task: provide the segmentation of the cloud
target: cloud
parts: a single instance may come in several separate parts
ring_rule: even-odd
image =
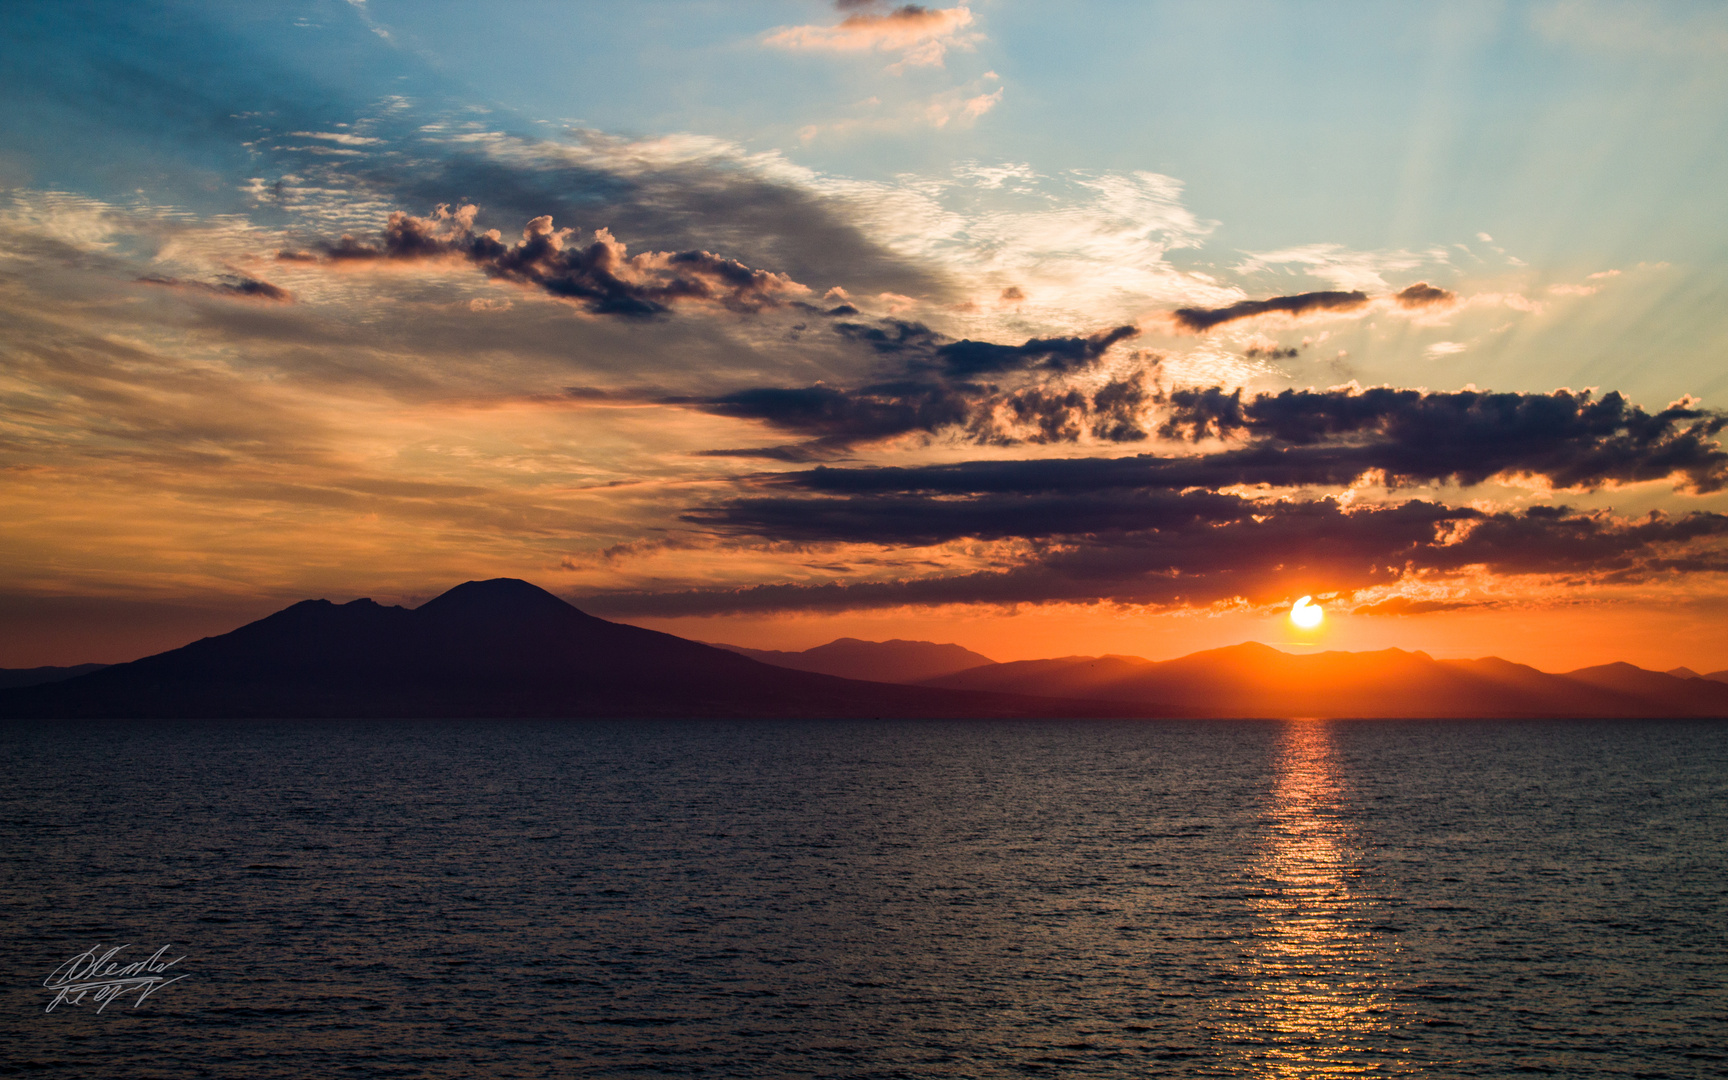
[[[1046,338],[1029,340],[1017,347],[965,340],[938,346],[933,352],[950,374],[963,377],[1036,367],[1059,371],[1066,371],[1094,364],[1115,344],[1139,335],[1138,326],[1123,325],[1085,337]]]
[[[1071,522],[1060,535],[1065,539],[1004,568],[909,579],[602,593],[586,596],[582,604],[606,613],[663,616],[787,610],[819,611],[950,604],[1014,605],[1065,602],[1201,607],[1229,602],[1271,603],[1304,593],[1344,595],[1407,581],[1470,572],[1549,576],[1576,583],[1644,581],[1675,573],[1728,571],[1728,516],[1697,512],[1678,519],[1656,515],[1635,521],[1553,507],[1494,514],[1421,502],[1347,509],[1331,499],[1255,504],[1209,494],[1140,502],[1053,497],[1040,504],[986,500],[959,509],[926,500],[903,504],[898,516],[883,516],[866,504],[815,510],[830,535],[863,542],[916,542],[960,530],[983,538],[1005,530],[1016,515]],[[809,518],[775,518],[761,522],[773,529],[795,525],[807,535],[817,532]]]
[[[1462,343],[1450,341],[1438,341],[1430,344],[1424,348],[1424,356],[1428,359],[1438,359],[1445,356],[1454,355],[1466,351],[1468,346]]]
[[[908,4],[882,14],[863,12],[847,16],[839,24],[830,26],[803,25],[779,28],[764,37],[764,45],[793,50],[840,52],[878,51],[902,54],[902,58],[891,70],[912,66],[941,66],[948,48],[971,48],[977,37],[961,33],[973,23],[973,14],[963,5],[947,9],[934,9]]]
[[[948,432],[971,442],[993,445],[1072,443],[1088,438],[1104,443],[1137,442],[1149,438],[1147,422],[1154,395],[1139,372],[1087,389],[1070,386],[1035,386],[1012,389],[970,382],[907,379],[848,389],[819,386],[796,388],[753,388],[710,397],[660,398],[661,403],[684,405],[711,414],[762,422],[806,440],[803,444],[747,450],[708,451],[711,456],[749,456],[803,462],[836,455],[858,445],[913,434],[934,436]]]
[[[1409,616],[1455,610],[1460,610],[1485,606],[1481,602],[1461,601],[1420,600],[1407,596],[1395,596],[1383,601],[1356,607],[1350,612],[1355,615],[1382,616]]]
[[[1089,335],[1030,339],[1017,346],[965,339],[949,340],[920,323],[887,317],[873,324],[836,322],[833,329],[841,336],[870,346],[875,352],[902,356],[910,370],[940,366],[949,375],[960,377],[1037,369],[1065,372],[1095,365],[1113,345],[1140,335],[1139,327],[1127,324]]]
[[[1450,254],[1441,247],[1422,252],[1412,252],[1404,250],[1371,252],[1355,251],[1335,243],[1320,243],[1268,252],[1252,253],[1234,269],[1241,274],[1259,273],[1274,267],[1304,267],[1309,275],[1331,282],[1337,290],[1381,291],[1389,289],[1385,275],[1391,273],[1406,273],[1426,264],[1448,264]]]
[[[152,276],[137,278],[138,283],[169,288],[202,292],[226,297],[265,300],[285,303],[294,301],[290,292],[268,282],[241,275],[233,275],[228,278],[211,282]]]
[[[788,460],[809,460],[832,455],[857,445],[917,433],[932,436],[949,430],[971,441],[990,444],[1077,442],[1086,437],[1116,443],[1148,439],[1145,422],[1156,393],[1145,384],[1146,367],[1086,388],[1066,384],[1064,377],[1096,366],[1113,346],[1140,333],[1130,324],[1084,336],[1030,339],[1016,346],[968,340],[951,341],[918,322],[889,318],[872,323],[837,321],[832,326],[839,336],[899,362],[895,378],[851,388],[826,386],[747,388],[717,395],[664,397],[657,400],[732,418],[760,421],[809,441],[802,445],[711,452],[723,456],[758,456]],[[1009,385],[976,381],[985,376],[1005,377]]]
[[[1253,505],[1242,497],[1211,492],[1133,491],[1053,491],[992,493],[965,498],[933,499],[918,493],[876,493],[843,497],[748,496],[687,512],[682,520],[725,533],[808,543],[862,543],[892,546],[929,546],[960,539],[1003,540],[1175,528],[1242,520],[1253,512]]]
[[[918,129],[952,130],[967,129],[1001,103],[1006,88],[998,85],[993,90],[986,87],[999,82],[996,72],[986,72],[983,76],[960,86],[937,92],[926,98],[902,102],[885,108],[879,98],[872,97],[856,106],[860,114],[808,125],[800,128],[798,134],[801,141],[808,144],[820,137],[835,135],[843,136],[859,133],[886,134]]]
[[[319,245],[327,263],[408,262],[443,259],[465,259],[492,278],[539,288],[550,295],[579,303],[595,314],[641,317],[663,314],[676,302],[709,302],[740,312],[755,312],[810,290],[782,274],[759,270],[706,251],[652,252],[627,258],[625,247],[606,229],[595,230],[591,244],[566,247],[575,230],[554,228],[550,215],[529,220],[517,245],[506,246],[497,230],[480,233],[472,228],[477,209],[469,204],[454,211],[441,205],[430,219],[394,211],[377,240],[360,240],[350,235]]]
[[[1393,295],[1394,301],[1403,307],[1414,309],[1454,304],[1457,300],[1457,293],[1422,281],[1411,285]]]
[[[1344,486],[1373,471],[1391,482],[1452,480],[1469,486],[1501,473],[1540,475],[1557,487],[1588,488],[1612,482],[1673,478],[1695,490],[1718,490],[1728,483],[1728,454],[1708,438],[1722,428],[1725,417],[1677,406],[1651,416],[1611,394],[1599,401],[1564,391],[1549,395],[1423,394],[1417,391],[1290,393],[1249,400],[1214,391],[1170,394],[1177,418],[1193,432],[1251,430],[1263,445],[1202,455],[971,462],[910,468],[819,468],[762,478],[759,492],[693,510],[686,519],[717,528],[804,541],[857,542],[871,539],[847,522],[876,520],[885,542],[905,543],[908,529],[926,543],[967,538],[1040,538],[1120,527],[1122,506],[1130,517],[1174,492],[1197,498],[1244,487]],[[985,519],[1019,522],[1012,532],[986,533],[959,526],[986,505]],[[1260,505],[1222,495],[1204,505],[1242,516]],[[930,521],[942,521],[948,532],[934,531]],[[996,517],[1000,507],[1019,508]]]
[[[1177,309],[1171,317],[1178,327],[1196,333],[1203,333],[1221,324],[1271,313],[1281,313],[1297,316],[1316,311],[1349,311],[1361,308],[1370,301],[1365,292],[1322,291],[1258,300],[1246,300],[1221,308],[1209,309],[1189,307]]]
[[[1241,291],[1205,273],[1178,269],[1166,257],[1171,250],[1199,248],[1218,223],[1200,219],[1185,206],[1182,182],[1153,172],[1065,171],[1045,176],[1023,165],[973,166],[876,182],[818,172],[771,152],[754,152],[723,140],[687,135],[631,140],[592,131],[572,132],[563,141],[533,140],[497,132],[442,130],[430,136],[444,146],[422,173],[368,179],[400,194],[398,201],[433,203],[455,190],[486,191],[488,216],[519,214],[518,221],[543,213],[606,220],[615,235],[641,237],[645,246],[722,250],[750,265],[771,266],[812,285],[842,284],[855,296],[893,292],[940,303],[979,300],[979,311],[948,314],[957,336],[984,336],[998,331],[992,301],[1010,284],[1032,299],[1019,310],[1021,324],[1040,334],[1066,333],[1105,321],[1129,321],[1154,306],[1218,306],[1242,299]]]
[[[385,141],[380,138],[363,136],[350,133],[340,133],[305,131],[296,131],[288,133],[293,137],[311,138],[334,142],[343,146],[368,146],[377,145]]]
[[[1394,481],[1452,480],[1469,486],[1503,473],[1540,476],[1557,488],[1591,489],[1611,484],[1668,479],[1693,492],[1714,492],[1728,486],[1728,455],[1715,439],[1728,423],[1728,414],[1697,408],[1687,400],[1650,414],[1615,391],[1598,398],[1588,391],[1557,390],[1548,395],[1470,391],[1439,393],[1389,388],[1289,391],[1244,399],[1240,389],[1226,395],[1220,388],[1172,390],[1162,435],[1195,439],[1244,436],[1269,448],[1331,446],[1349,449],[1363,467],[1381,469]]]

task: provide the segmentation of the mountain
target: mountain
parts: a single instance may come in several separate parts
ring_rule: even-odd
[[[1122,706],[863,682],[770,666],[723,649],[593,617],[526,581],[498,579],[461,585],[415,609],[381,606],[367,599],[339,605],[322,600],[304,601],[234,631],[153,656],[50,684],[0,691],[0,716],[41,718],[242,717],[1013,717],[1122,715]]]
[[[48,666],[18,669],[0,669],[0,689],[25,687],[61,681],[101,669],[108,665],[94,663],[89,663],[63,667]]]
[[[1566,679],[1621,694],[1648,700],[1668,702],[1681,715],[1728,715],[1720,710],[1720,702],[1728,696],[1722,683],[1699,677],[1683,678],[1639,668],[1624,661],[1572,671],[1564,675]]]
[[[0,689],[0,717],[314,718],[319,717],[1291,717],[1728,717],[1728,683],[1610,664],[1555,675],[1499,659],[1445,660],[1397,649],[1293,655],[1254,642],[1159,662],[1125,656],[1079,657],[973,666],[904,686],[766,664],[740,653],[590,616],[525,581],[499,579],[463,584],[413,610],[370,602],[304,601],[239,629],[145,659],[29,686]],[[871,643],[842,641],[810,651],[887,665],[896,657],[955,657],[954,648],[914,642]]]
[[[995,663],[991,659],[957,645],[895,639],[878,643],[844,636],[824,645],[797,652],[752,649],[720,643],[716,646],[780,667],[826,674],[847,678],[897,683],[913,683]]]
[[[1700,678],[1704,677],[1694,670],[1684,666],[1680,666],[1672,669],[1667,670],[1664,674],[1674,677],[1683,679]]]
[[[1712,681],[1728,683],[1728,670],[1723,670],[1704,674],[1702,678]]]
[[[1439,661],[1424,653],[1390,649],[1375,652],[1290,655],[1260,644],[1248,643],[1161,662],[1123,656],[1079,657],[999,664],[924,681],[928,686],[1121,701],[1170,717],[1314,716],[1319,717],[1611,717],[1728,716],[1728,685],[1678,678],[1621,664],[1556,675],[1496,658]]]

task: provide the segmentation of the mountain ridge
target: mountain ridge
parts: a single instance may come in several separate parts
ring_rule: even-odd
[[[113,665],[35,685],[0,689],[0,717],[807,717],[1098,717],[1185,718],[1262,717],[1728,717],[1728,680],[1652,671],[1618,661],[1555,675],[1496,657],[1446,661],[1403,649],[1294,655],[1251,641],[1159,662],[1122,654],[997,663],[953,644],[842,639],[813,649],[817,662],[942,663],[986,662],[913,682],[868,681],[760,662],[735,647],[714,646],[591,616],[537,586],[515,579],[466,582],[413,609],[373,602],[304,600],[242,627],[126,664]]]
[[[1396,649],[1292,655],[1254,641],[1161,661],[1115,656],[1010,662],[923,681],[921,685],[1109,700],[1156,707],[1161,715],[1204,717],[1246,716],[1520,717],[1728,717],[1728,685],[1705,678],[1684,679],[1618,662],[1556,675],[1497,657],[1437,661],[1425,652]]]
[[[876,642],[843,636],[823,645],[800,651],[761,650],[717,642],[711,644],[772,665],[851,678],[875,681],[912,683],[994,663],[991,659],[956,644],[898,639]]]
[[[325,600],[304,600],[240,628],[169,651],[59,682],[0,692],[0,717],[214,718],[423,717],[845,717],[1092,716],[1116,714],[1120,708],[1095,702],[1051,702],[1010,695],[863,682],[768,666],[738,654],[651,630],[600,620],[526,581],[497,579],[462,584],[417,608],[385,607],[365,598],[338,605]]]

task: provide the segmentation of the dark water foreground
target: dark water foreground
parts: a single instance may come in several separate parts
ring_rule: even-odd
[[[1728,725],[1714,723],[1216,722],[743,723],[426,722],[0,724],[0,1072],[44,1077],[967,1076],[1727,1076],[1728,1056]],[[59,964],[97,944],[140,960],[167,944],[186,977],[143,1001],[57,1006],[41,983]]]

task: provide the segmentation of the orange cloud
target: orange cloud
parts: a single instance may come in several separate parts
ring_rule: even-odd
[[[1407,308],[1421,308],[1439,305],[1448,305],[1457,302],[1457,293],[1441,287],[1431,285],[1425,281],[1419,281],[1394,294],[1393,299],[1401,306]]]
[[[765,44],[786,49],[844,52],[873,51],[902,53],[903,58],[898,66],[940,66],[949,47],[970,47],[970,38],[959,33],[973,22],[973,14],[963,5],[948,9],[931,9],[908,4],[885,14],[854,14],[833,26],[792,26],[774,31],[763,40]]]

